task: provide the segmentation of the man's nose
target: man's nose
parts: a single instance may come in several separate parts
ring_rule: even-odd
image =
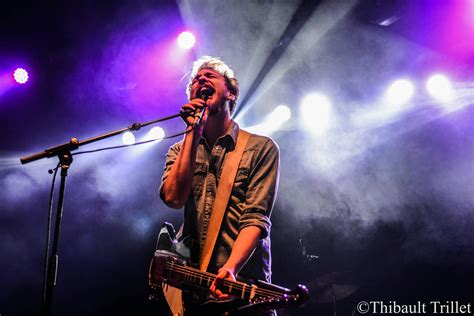
[[[206,77],[203,76],[199,78],[198,82],[201,84],[203,84],[207,82],[208,81]]]

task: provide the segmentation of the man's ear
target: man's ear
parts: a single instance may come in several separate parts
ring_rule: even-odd
[[[236,100],[236,98],[234,94],[233,93],[229,91],[227,96],[227,100],[234,101]]]

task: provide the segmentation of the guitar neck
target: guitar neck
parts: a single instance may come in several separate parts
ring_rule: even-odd
[[[185,240],[177,242],[175,238],[175,231],[171,224],[165,223],[160,231],[157,244],[157,248],[149,270],[149,284],[152,290],[160,289],[164,286],[170,286],[182,289],[184,285],[189,285],[202,288],[208,290],[216,278],[215,274],[205,272],[187,265],[187,258],[191,257],[191,252],[188,248]],[[298,285],[294,290],[290,291],[289,289],[261,281],[258,281],[254,284],[248,284],[243,282],[224,279],[219,286],[222,291],[235,297],[239,297],[244,301],[238,309],[249,309],[258,306],[266,308],[280,308],[285,307],[291,304],[295,305],[300,304],[308,299],[308,291],[306,287],[302,285]],[[164,291],[165,296],[173,291]]]
[[[174,280],[171,283],[194,285],[203,288],[209,288],[217,276],[211,273],[201,271],[201,270],[174,262],[167,262],[164,268],[164,277],[168,280]],[[255,285],[250,285],[243,282],[224,279],[220,287],[223,291],[234,296],[239,297],[245,300],[251,300],[257,297],[278,297],[285,294],[288,294],[289,290],[283,288],[279,291],[262,289]]]

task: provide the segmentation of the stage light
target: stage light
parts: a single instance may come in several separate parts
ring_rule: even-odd
[[[441,101],[449,101],[453,96],[453,91],[452,86],[449,80],[446,76],[440,74],[436,74],[431,76],[428,80],[426,84],[426,88],[429,93],[435,98]]]
[[[189,49],[193,47],[196,41],[195,37],[191,32],[187,31],[184,31],[186,32],[182,32],[178,37],[178,40],[177,40],[180,47],[184,49]]]
[[[315,134],[318,135],[322,134],[329,128],[331,119],[331,104],[328,98],[321,94],[316,93],[306,96],[302,102],[301,107],[301,114],[304,126]]]
[[[29,76],[28,77],[28,72],[23,68],[18,68],[14,71],[13,76],[14,78],[17,83],[21,84],[25,84],[28,80]]]
[[[404,79],[401,79],[394,82],[389,88],[386,94],[385,99],[386,97],[386,102],[392,105],[401,105],[409,101],[414,93],[415,89],[412,83],[408,80]]]
[[[147,134],[146,139],[149,140],[155,140],[159,142],[160,141],[165,137],[165,132],[162,127],[156,126],[155,125]]]
[[[122,141],[124,145],[133,145],[135,142],[135,136],[132,132],[128,131],[122,134]]]
[[[279,105],[270,113],[262,123],[255,125],[247,127],[245,129],[252,133],[268,136],[271,136],[274,132],[280,129],[283,124],[291,118],[291,112],[289,108],[285,105]]]
[[[280,105],[275,108],[267,119],[268,123],[274,124],[276,125],[280,125],[287,121],[291,118],[291,112],[287,105]]]

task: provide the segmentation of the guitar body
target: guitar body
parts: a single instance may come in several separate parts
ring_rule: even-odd
[[[182,316],[191,309],[195,315],[194,309],[198,310],[199,314],[212,315],[236,315],[242,311],[246,311],[279,308],[289,305],[300,304],[308,299],[308,291],[305,286],[300,285],[293,291],[279,286],[260,281],[253,284],[239,281],[224,280],[220,288],[224,292],[230,294],[234,299],[225,302],[212,300],[209,294],[209,288],[217,275],[201,271],[190,263],[192,242],[186,238],[178,242],[173,226],[166,222],[160,231],[156,249],[149,271],[149,285],[155,293],[162,292],[169,306],[173,316]],[[196,297],[196,293],[201,293],[200,298]],[[182,305],[183,299],[187,304]],[[159,297],[159,293],[153,297]]]
[[[167,303],[172,315],[175,316],[183,316],[184,314],[184,306],[182,296],[182,290],[175,287],[169,286],[164,286],[166,287],[162,287],[164,297],[165,297]]]

